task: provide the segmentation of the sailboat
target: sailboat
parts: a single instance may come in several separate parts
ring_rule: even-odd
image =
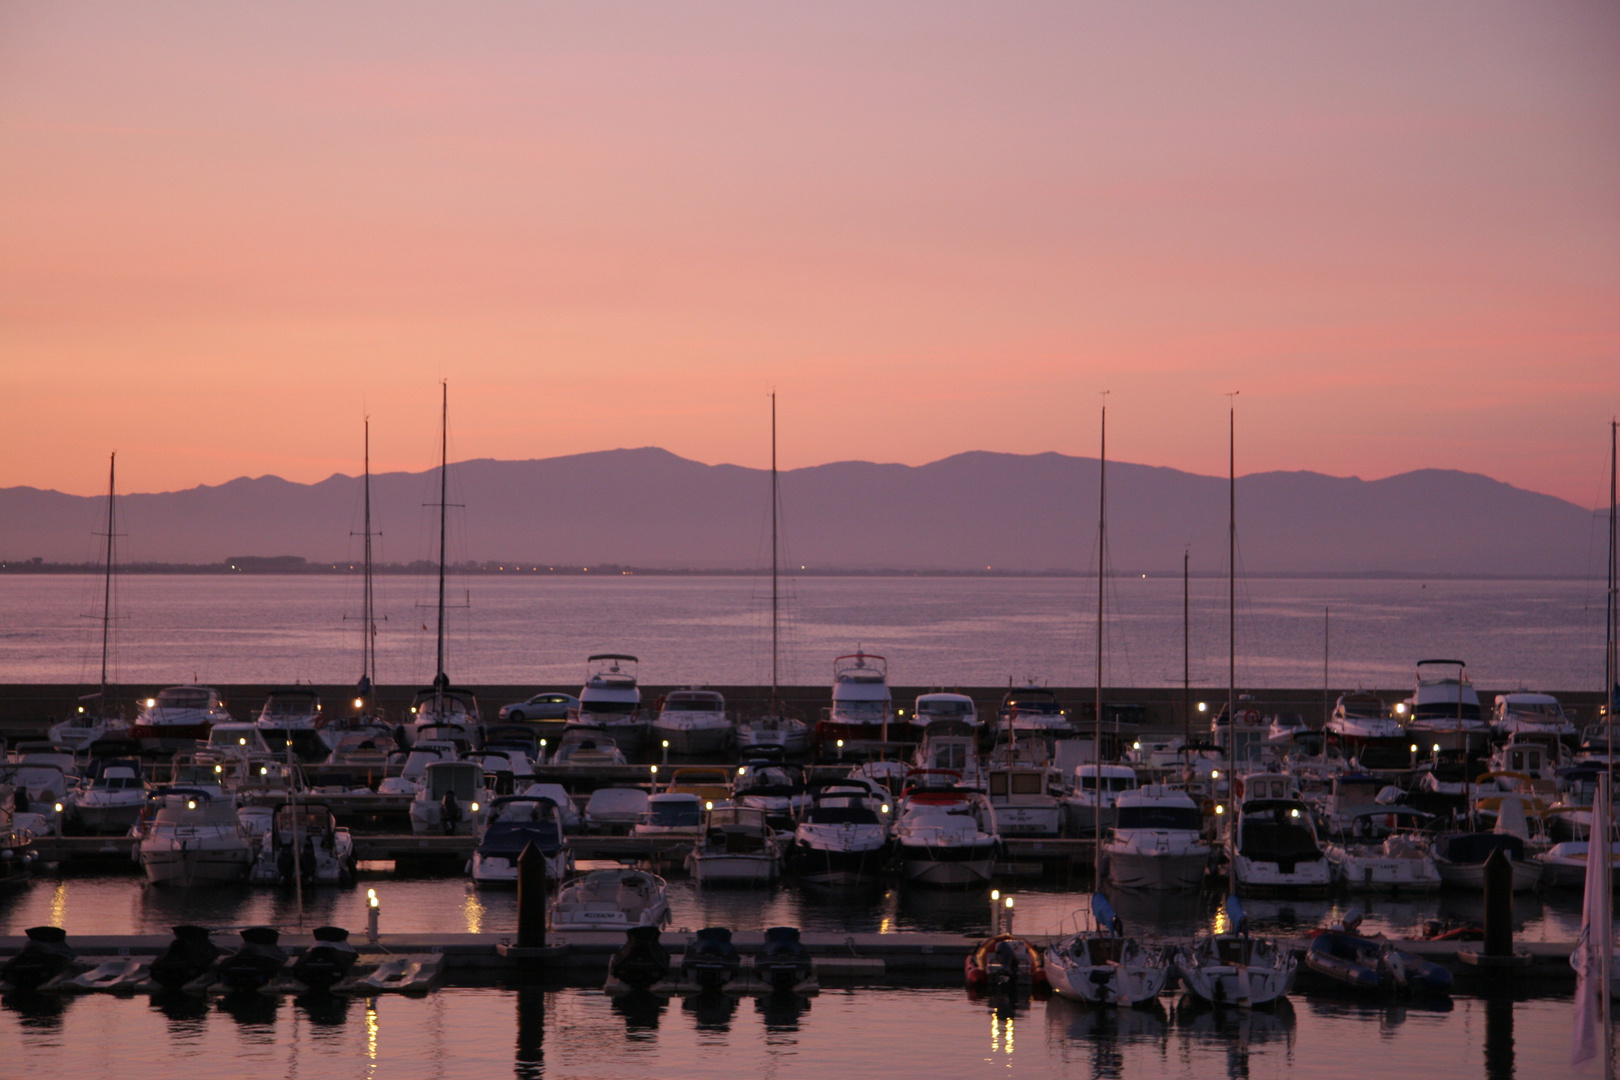
[[[50,728],[47,735],[54,746],[74,752],[86,751],[97,742],[108,739],[127,739],[130,735],[128,721],[110,709],[108,676],[112,617],[111,593],[115,566],[115,505],[116,451],[110,456],[104,563],[102,629],[99,690],[95,693],[81,697],[75,714]]]
[[[375,699],[377,618],[374,590],[373,561],[373,538],[380,534],[373,529],[369,460],[369,417],[364,424],[363,529],[358,535],[362,538],[362,602],[360,615],[362,646],[362,672],[356,684],[347,725],[329,724],[320,731],[331,750],[336,751],[347,735],[364,732],[373,738],[386,737],[390,730]],[[365,740],[350,740],[353,746]]]
[[[433,729],[430,734],[455,733],[449,729],[460,728],[463,735],[470,738],[476,734],[482,723],[476,699],[471,691],[452,687],[445,669],[445,613],[447,513],[447,441],[448,394],[446,382],[441,384],[441,451],[437,580],[436,674],[431,686],[417,691],[411,710],[412,736],[421,736],[425,729]]]
[[[771,474],[770,493],[771,527],[771,680],[770,697],[765,711],[760,715],[740,720],[736,730],[737,746],[746,760],[748,753],[774,750],[784,755],[804,753],[809,747],[809,728],[805,721],[788,713],[779,697],[780,617],[779,567],[780,555],[779,529],[780,507],[776,428],[776,395],[771,393]]]

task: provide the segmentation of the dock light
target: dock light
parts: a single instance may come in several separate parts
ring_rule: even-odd
[[[85,708],[83,706],[79,706],[77,711],[81,714],[85,712]]]
[[[1011,895],[1007,895],[1004,900],[1004,907],[1010,911],[1010,910],[1014,908],[1014,897]]]
[[[263,776],[267,775],[267,766],[261,766],[260,771],[260,775]]]
[[[246,746],[246,740],[244,736],[239,739],[239,745]]]
[[[897,715],[901,716],[905,716],[905,710],[902,708],[897,710]]]
[[[1417,744],[1410,744],[1409,751],[1414,754],[1417,753],[1419,748]]]
[[[379,906],[377,894],[375,888],[369,888],[367,892],[368,907],[375,909]]]
[[[374,945],[378,944],[380,907],[376,889],[367,889],[368,917],[367,937],[369,944]]]
[[[747,774],[747,766],[739,766],[737,773],[739,777]]]
[[[1210,775],[1212,779],[1219,779],[1220,775],[1219,770],[1212,770]]]
[[[470,804],[471,812],[475,813],[479,812],[480,808],[480,804],[475,801]]]
[[[353,700],[353,707],[356,709],[361,709],[364,705],[364,699],[358,697]]]
[[[156,704],[156,700],[152,698],[148,698],[145,702],[146,708],[154,708]]]
[[[712,800],[705,802],[704,806],[706,811],[712,811],[714,808],[714,804]]]
[[[997,889],[993,889],[991,895],[992,901],[999,901],[1001,897],[1001,892]]]
[[[1141,745],[1140,741],[1134,741],[1131,749],[1139,751],[1141,749]]]
[[[662,741],[662,747],[666,750],[671,746],[668,739]]]
[[[188,800],[186,809],[191,810],[196,810],[197,805],[195,800]]]
[[[1299,809],[1295,808],[1290,811],[1290,816],[1293,818],[1298,818],[1300,815]]]
[[[60,802],[54,803],[54,809],[55,813],[60,814],[64,812],[64,804]]]
[[[1432,747],[1432,751],[1437,754],[1440,750],[1440,744],[1436,743]]]
[[[880,810],[882,814],[886,815],[890,813],[890,806],[886,803],[881,805]]]
[[[1396,703],[1395,710],[1398,715],[1404,715],[1408,709],[1405,703]]]
[[[990,896],[990,932],[992,936],[997,935],[1001,932],[1002,912],[1000,904],[1001,894],[998,889],[992,889]]]
[[[1014,910],[1014,899],[1011,895],[1007,895],[1004,899],[1004,905],[1003,920],[1001,928],[1001,932],[1007,934],[1012,934]]]
[[[223,773],[223,766],[216,764],[214,767],[214,773]]]
[[[1216,804],[1214,811],[1216,815],[1224,815],[1226,809],[1224,804]]]
[[[418,712],[417,706],[412,706],[409,711],[414,714]]]

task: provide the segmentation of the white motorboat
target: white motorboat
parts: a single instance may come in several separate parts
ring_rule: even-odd
[[[633,835],[641,838],[700,837],[703,833],[703,802],[697,795],[686,792],[665,792],[650,796],[646,809],[631,831]]]
[[[754,760],[739,768],[733,794],[734,805],[757,808],[764,811],[772,828],[779,832],[792,833],[802,811],[809,801],[804,768],[793,764]]]
[[[148,792],[139,760],[134,759],[103,759],[94,764],[88,785],[81,787],[72,797],[69,813],[81,829],[90,833],[108,833],[127,834],[136,823],[147,803]]]
[[[1346,757],[1360,755],[1368,745],[1385,748],[1405,746],[1409,740],[1407,733],[1398,720],[1391,716],[1383,700],[1375,694],[1357,691],[1340,695],[1324,728],[1328,744],[1339,747]]]
[[[98,704],[94,706],[81,704],[74,715],[50,727],[47,736],[53,745],[73,753],[83,753],[97,743],[106,740],[123,740],[131,737],[131,728],[123,717],[104,715]],[[101,695],[90,695],[87,700],[97,700]]]
[[[526,796],[506,796],[493,800],[484,826],[479,835],[470,867],[472,879],[479,884],[501,884],[518,882],[519,858],[531,843],[544,859],[547,877],[560,882],[573,871],[573,856],[565,842],[560,807],[550,798]]]
[[[308,687],[277,688],[270,691],[254,722],[267,745],[276,752],[283,752],[290,743],[295,753],[304,760],[320,760],[328,755],[332,748],[324,739],[322,733],[326,723],[318,693]]]
[[[229,797],[216,797],[203,788],[167,788],[152,798],[155,810],[141,828],[137,857],[149,881],[158,885],[195,886],[239,881],[247,876],[253,861],[252,846],[237,818],[234,800]]]
[[[1000,741],[1013,742],[1029,736],[1048,741],[1075,736],[1076,728],[1066,710],[1061,705],[1054,692],[1031,681],[1023,687],[1009,690],[1003,697],[996,722],[996,735]]]
[[[329,807],[324,804],[299,801],[275,807],[270,829],[261,836],[249,880],[257,884],[291,884],[300,880],[307,885],[345,885],[354,882],[356,863],[353,841],[349,829],[338,825]]]
[[[1554,845],[1546,851],[1531,856],[1531,860],[1543,866],[1541,880],[1546,885],[1557,888],[1580,889],[1585,888],[1590,842],[1586,840],[1576,841],[1564,841]],[[1611,867],[1616,881],[1620,881],[1620,841],[1611,842]]]
[[[1280,1000],[1292,991],[1298,964],[1291,952],[1266,939],[1251,937],[1247,931],[1247,920],[1237,899],[1234,895],[1225,902],[1223,919],[1217,924],[1218,932],[1201,938],[1192,944],[1178,948],[1173,955],[1173,965],[1185,989],[1195,997],[1215,1005],[1236,1005],[1242,1008],[1267,1005]]]
[[[724,696],[717,692],[694,688],[671,692],[664,697],[662,706],[652,724],[652,736],[655,742],[666,744],[671,753],[686,755],[718,753],[728,747],[734,736],[734,727],[727,715]]]
[[[1412,697],[1396,706],[1398,716],[1403,715],[1409,736],[1418,736],[1413,741],[1422,746],[1437,744],[1443,749],[1483,748],[1488,741],[1490,727],[1483,715],[1478,695],[1468,678],[1465,664],[1462,660],[1428,659],[1417,662],[1417,684]],[[1454,668],[1454,673],[1438,669]]]
[[[894,841],[904,879],[924,884],[949,887],[969,887],[986,883],[991,879],[1000,843],[995,810],[982,792],[971,790],[943,790],[913,789],[902,799],[893,832]]]
[[[432,686],[416,691],[410,711],[412,744],[423,739],[443,739],[458,731],[461,738],[470,740],[482,723],[481,713],[473,691],[450,686],[448,680],[441,677]]]
[[[1074,767],[1074,785],[1063,799],[1070,835],[1091,836],[1099,827],[1109,828],[1115,823],[1117,799],[1138,789],[1136,770],[1126,765],[1088,764]]]
[[[782,854],[773,829],[769,826],[764,810],[743,806],[714,806],[706,811],[703,837],[688,857],[686,866],[699,885],[719,883],[762,885],[776,881],[781,872]]]
[[[891,844],[885,819],[890,808],[869,792],[851,788],[832,788],[817,792],[803,814],[795,830],[791,856],[796,874],[807,882],[829,885],[854,885],[875,880],[884,868]]]
[[[1512,871],[1512,892],[1531,891],[1541,879],[1543,865],[1528,858],[1525,839],[1507,832],[1473,832],[1442,836],[1435,842],[1434,851],[1436,865],[1444,887],[1480,893],[1484,887],[1484,864],[1493,851],[1500,851],[1509,861]]]
[[[918,731],[919,737],[926,737],[929,730],[938,724],[964,725],[976,734],[982,726],[982,721],[978,714],[975,702],[970,696],[958,693],[937,692],[920,695],[915,699],[911,723]]]
[[[1491,721],[1491,726],[1498,737],[1521,735],[1545,736],[1573,739],[1577,734],[1575,726],[1553,695],[1522,691],[1500,695],[1495,698]]]
[[[624,654],[596,654],[588,657],[586,680],[580,692],[577,714],[570,720],[599,727],[626,753],[634,753],[644,747],[651,725],[641,712],[641,699],[635,667],[640,663],[635,656]]]
[[[591,793],[583,812],[586,832],[602,834],[629,834],[649,807],[649,793],[639,788],[597,788]]]
[[[1062,798],[1065,793],[1060,772],[1052,766],[1004,765],[985,769],[989,798],[995,809],[1000,833],[1004,836],[1055,837],[1060,835],[1064,809]]]
[[[925,727],[920,743],[912,758],[914,768],[931,772],[954,772],[965,786],[982,786],[982,764],[979,753],[977,731],[971,725],[953,720],[935,719]]]
[[[893,715],[891,692],[887,683],[887,660],[859,649],[856,654],[835,657],[831,704],[816,728],[816,739],[824,758],[835,755],[866,756],[891,741],[903,741],[902,722]]]
[[[204,686],[186,685],[166,688],[153,697],[145,699],[141,712],[132,729],[132,737],[140,741],[145,749],[172,750],[189,750],[207,739],[214,724],[231,722],[231,717],[224,705],[217,690]]]
[[[1318,839],[1311,810],[1300,798],[1297,786],[1286,774],[1262,773],[1242,777],[1242,799],[1227,836],[1226,851],[1233,886],[1239,892],[1326,893],[1333,875]]]
[[[1441,880],[1434,856],[1432,839],[1423,831],[1433,816],[1406,807],[1388,806],[1375,809],[1364,809],[1348,816],[1337,836],[1325,845],[1324,851],[1336,884],[1352,892],[1427,892],[1440,888]]]
[[[553,782],[532,783],[518,793],[525,796],[546,798],[551,800],[558,808],[559,817],[565,834],[580,832],[584,827],[584,822],[578,808],[567,790],[560,784]]]
[[[410,806],[412,829],[414,834],[477,835],[484,823],[494,794],[486,787],[482,767],[475,762],[455,761],[439,761],[427,765],[424,779]]]
[[[210,730],[206,740],[199,742],[198,749],[199,755],[207,753],[217,760],[245,760],[251,757],[269,757],[272,751],[256,724],[233,722],[215,724]]]
[[[429,765],[444,761],[454,761],[458,759],[457,748],[453,743],[428,740],[414,745],[410,750],[394,759],[404,758],[398,764],[398,773],[384,778],[376,788],[381,795],[415,795],[420,791]]]
[[[807,723],[779,706],[761,715],[740,719],[736,725],[735,736],[739,753],[745,757],[754,752],[775,749],[783,755],[795,755],[805,753],[810,746],[811,730]]]
[[[1184,792],[1161,785],[1148,785],[1118,797],[1117,818],[1111,834],[1104,840],[1103,857],[1108,878],[1117,886],[1133,889],[1158,890],[1195,890],[1200,888],[1212,858],[1212,847],[1203,837],[1203,819],[1198,805]]]
[[[602,725],[571,723],[564,730],[552,759],[552,765],[627,765],[627,757]]]
[[[1124,934],[1124,926],[1103,894],[1092,895],[1093,928],[1068,935],[1047,946],[1044,961],[1045,974],[1053,991],[1064,998],[1129,1008],[1151,1002],[1163,989],[1169,973],[1169,960],[1161,949],[1146,946]]]
[[[549,925],[551,930],[623,930],[636,926],[666,926],[671,920],[664,879],[648,872],[636,870],[603,869],[587,872],[564,883],[551,903]]]

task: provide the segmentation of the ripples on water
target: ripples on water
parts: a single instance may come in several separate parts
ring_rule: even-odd
[[[1579,581],[1519,581],[1255,579],[1239,583],[1238,680],[1249,686],[1321,688],[1324,608],[1332,608],[1330,680],[1336,688],[1410,686],[1414,661],[1429,655],[1461,656],[1485,688],[1598,689],[1602,680],[1602,583]],[[449,615],[449,668],[457,681],[472,685],[578,685],[586,654],[608,650],[637,654],[647,683],[761,684],[769,681],[769,584],[761,579],[733,577],[479,578],[459,583]],[[887,656],[897,684],[991,686],[1032,675],[1058,685],[1090,685],[1093,673],[1095,584],[1085,578],[813,578],[790,583],[783,683],[821,685],[830,679],[830,659],[859,645]],[[337,576],[129,576],[118,581],[117,679],[125,682],[346,683],[357,677],[359,646],[355,580]],[[0,681],[91,682],[99,666],[99,622],[82,616],[100,609],[99,579],[72,575],[0,575]],[[1109,579],[1106,682],[1119,686],[1175,685],[1182,677],[1182,582],[1164,577]],[[433,676],[434,648],[430,577],[380,578],[379,681],[423,684]],[[1226,582],[1200,578],[1192,583],[1191,651],[1193,684],[1226,686]]]

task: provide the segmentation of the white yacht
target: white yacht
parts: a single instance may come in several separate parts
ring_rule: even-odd
[[[1331,870],[1318,839],[1311,810],[1300,797],[1297,785],[1289,775],[1277,773],[1258,773],[1242,778],[1242,799],[1227,836],[1226,850],[1233,886],[1238,891],[1261,891],[1287,893],[1326,893],[1331,882]]]
[[[617,746],[628,754],[638,752],[647,740],[651,725],[641,713],[641,698],[636,671],[639,661],[635,656],[624,654],[595,654],[588,657],[586,679],[578,696],[580,705],[570,721],[601,727]]]
[[[85,832],[127,834],[136,823],[147,803],[148,792],[139,761],[134,759],[109,759],[96,762],[91,774],[90,782],[73,794],[69,813]]]
[[[452,743],[426,740],[416,744],[407,752],[396,752],[389,771],[397,766],[398,772],[381,780],[377,790],[381,795],[414,795],[420,791],[427,774],[428,765],[443,761],[456,761],[459,755],[456,746]]]
[[[917,728],[919,737],[925,737],[929,729],[940,722],[955,725],[965,725],[975,733],[983,726],[974,701],[969,695],[946,692],[936,692],[917,696],[914,702],[912,725]]]
[[[1420,736],[1414,740],[1420,746],[1438,744],[1444,749],[1462,749],[1465,742],[1476,748],[1485,745],[1489,734],[1489,725],[1483,716],[1478,695],[1468,678],[1465,664],[1462,660],[1428,659],[1417,662],[1417,683],[1413,696],[1397,705],[1397,714],[1403,716],[1409,735]]]
[[[804,720],[792,715],[779,704],[775,709],[768,709],[763,714],[739,719],[734,733],[739,753],[745,757],[751,753],[767,750],[775,750],[786,756],[802,754],[810,748],[811,729]]]
[[[990,800],[995,809],[1001,836],[1054,837],[1060,835],[1064,809],[1062,798],[1065,793],[1060,772],[1054,766],[1005,765],[987,768],[985,772]]]
[[[733,806],[713,806],[706,811],[703,837],[694,847],[686,862],[687,868],[699,885],[718,883],[759,885],[773,883],[780,875],[782,855],[774,830],[769,827],[764,810],[751,807]]]
[[[1340,695],[1324,728],[1328,743],[1341,748],[1346,757],[1358,755],[1370,744],[1381,746],[1405,746],[1408,741],[1407,732],[1389,712],[1383,701],[1375,694],[1357,691]]]
[[[1554,695],[1522,691],[1500,695],[1495,698],[1491,722],[1492,727],[1498,737],[1525,736],[1544,736],[1573,739],[1578,732]]]
[[[1185,989],[1194,996],[1215,1005],[1236,1005],[1243,1008],[1269,1004],[1292,992],[1298,963],[1289,950],[1265,939],[1251,937],[1247,930],[1247,920],[1236,897],[1232,896],[1224,904],[1224,926],[1216,933],[1202,937],[1192,944],[1178,948],[1173,955],[1173,963]]]
[[[918,883],[949,887],[969,887],[990,882],[1000,842],[995,810],[983,793],[973,790],[913,790],[902,801],[893,833],[904,879]]]
[[[887,680],[887,662],[885,658],[859,650],[856,654],[835,657],[831,705],[816,728],[816,739],[824,758],[836,755],[865,756],[885,743],[902,739],[901,724],[893,714],[892,699]]]
[[[1115,823],[1117,799],[1139,787],[1135,770],[1127,765],[1086,764],[1077,766],[1073,769],[1074,785],[1063,800],[1069,829],[1072,835],[1091,836],[1100,827],[1109,828]]]
[[[479,884],[516,883],[519,873],[519,858],[531,843],[544,859],[547,878],[561,882],[573,869],[572,851],[566,846],[560,809],[551,798],[518,795],[498,798],[491,803],[483,828],[479,832],[470,868],[472,879]]]
[[[1115,884],[1124,888],[1153,890],[1197,890],[1201,885],[1212,857],[1212,846],[1203,839],[1203,819],[1198,806],[1186,793],[1161,785],[1148,785],[1120,795],[1116,803],[1117,817],[1112,833],[1104,841],[1103,858],[1108,878]]]
[[[978,735],[975,729],[967,723],[953,720],[935,720],[927,725],[912,760],[914,770],[935,776],[947,778],[946,786],[958,783],[965,786],[982,787],[982,764],[978,749]]]
[[[1432,841],[1422,830],[1432,819],[1430,815],[1406,807],[1388,806],[1375,809],[1364,809],[1350,815],[1342,833],[1325,844],[1325,855],[1332,870],[1335,883],[1351,892],[1427,892],[1440,888],[1441,880],[1435,860]]]
[[[791,855],[797,875],[810,883],[830,885],[851,885],[875,880],[882,871],[889,852],[890,840],[887,823],[888,805],[879,805],[879,796],[851,788],[834,788],[816,793],[797,824]]]
[[[1053,991],[1064,998],[1129,1008],[1154,1000],[1162,990],[1169,974],[1169,962],[1160,948],[1145,946],[1124,934],[1124,926],[1105,897],[1098,892],[1091,897],[1093,928],[1068,935],[1046,947],[1044,970]]]
[[[326,725],[318,692],[306,687],[277,688],[270,691],[254,722],[265,741],[273,750],[284,751],[290,742],[295,753],[304,760],[321,760],[332,750],[322,733]]]
[[[627,765],[627,757],[604,727],[593,724],[570,723],[564,730],[552,759],[552,765]]]
[[[234,798],[216,796],[203,788],[171,788],[154,798],[157,808],[141,830],[137,857],[149,881],[155,884],[189,886],[239,881],[247,876],[253,861],[252,846],[236,815]]]
[[[1037,737],[1047,740],[1072,737],[1076,732],[1075,725],[1051,690],[1031,682],[1023,687],[1010,690],[1003,696],[996,725],[996,733],[999,740],[1013,742],[1026,737]]]
[[[153,697],[145,699],[139,716],[132,729],[132,736],[141,742],[146,749],[173,750],[190,750],[200,741],[206,741],[213,725],[230,722],[232,718],[220,698],[218,691],[210,687],[186,685],[166,688]]]
[[[411,804],[410,815],[413,834],[441,833],[445,835],[477,835],[486,819],[493,794],[485,785],[483,768],[475,762],[457,761],[439,761],[426,765],[424,779]]]
[[[662,706],[652,724],[652,736],[655,743],[666,743],[671,753],[686,755],[719,753],[728,747],[734,736],[734,728],[726,712],[725,698],[719,693],[694,687],[686,690],[674,691],[665,696]]]
[[[671,920],[664,879],[648,872],[636,870],[602,869],[588,872],[564,883],[551,904],[549,924],[551,930],[622,930],[638,926],[665,927]]]

